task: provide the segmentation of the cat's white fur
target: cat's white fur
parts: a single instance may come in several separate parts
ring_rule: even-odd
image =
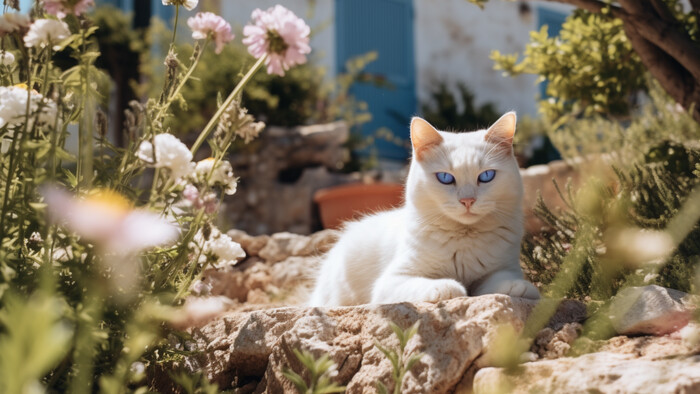
[[[325,257],[308,304],[314,306],[335,306],[374,303],[416,302],[423,301],[434,302],[461,296],[499,293],[528,298],[540,298],[537,289],[524,279],[519,263],[520,242],[523,235],[522,184],[518,167],[512,152],[512,137],[515,130],[515,113],[507,113],[489,129],[466,133],[452,133],[437,131],[421,118],[414,118],[411,124],[411,137],[413,145],[413,157],[406,185],[404,207],[368,216],[359,221],[348,223],[338,242]],[[448,172],[456,178],[455,184],[446,185],[438,182],[436,172]],[[497,174],[490,183],[478,183],[479,173],[494,168]],[[460,200],[476,198],[469,210]]]

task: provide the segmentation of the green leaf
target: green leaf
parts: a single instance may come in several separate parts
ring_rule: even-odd
[[[410,371],[414,364],[419,361],[425,355],[422,353],[419,353],[411,355],[406,363],[405,369],[406,371]]]
[[[288,379],[294,384],[297,389],[299,393],[303,394],[308,392],[308,387],[300,375],[289,369],[285,368],[282,372],[284,376]]]
[[[318,394],[335,393],[342,393],[346,391],[346,387],[344,386],[340,386],[334,383],[333,383],[329,386],[327,386],[319,389],[314,392]]]
[[[375,347],[376,347],[389,359],[393,366],[395,370],[399,368],[398,357],[397,353],[395,351],[386,349],[377,342],[375,340]]]
[[[396,324],[393,322],[389,322],[390,326],[399,340],[401,349],[404,349],[407,341],[404,331]]]
[[[37,384],[43,376],[68,354],[70,347],[73,330],[62,320],[61,316],[65,305],[56,297],[42,292],[38,292],[25,299],[13,294],[8,294],[3,298],[4,306],[0,311],[0,325],[4,328],[0,338],[0,392],[24,392],[25,388]]]

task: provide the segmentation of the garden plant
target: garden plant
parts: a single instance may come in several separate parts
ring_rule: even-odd
[[[282,6],[255,10],[241,40],[251,55],[240,53],[248,67],[230,92],[220,98],[215,113],[200,127],[197,139],[189,148],[169,131],[174,111],[188,101],[183,95],[203,57],[218,56],[235,37],[228,22],[214,13],[200,12],[186,20],[195,44],[184,52],[175,45],[181,9],[193,10],[197,0],[163,0],[164,5],[176,8],[171,39],[165,55],[165,75],[160,93],[142,102],[132,102],[125,115],[123,147],[110,142],[108,130],[122,126],[109,124],[105,114],[108,77],[94,65],[100,55],[96,41],[97,29],[88,12],[94,4],[92,0],[47,0],[35,3],[28,14],[18,13],[18,2],[6,0],[0,20],[1,51],[0,122],[2,145],[0,184],[0,392],[15,393],[45,392],[104,393],[145,392],[159,365],[176,363],[188,350],[176,313],[187,294],[199,292],[198,278],[205,267],[232,265],[246,255],[241,247],[216,227],[216,215],[223,196],[235,194],[237,180],[225,155],[235,141],[251,142],[265,126],[254,119],[241,104],[241,95],[252,77],[261,69],[281,77],[292,67],[306,62],[310,30],[304,21]],[[201,376],[173,376],[175,383],[190,391],[213,389]],[[78,155],[72,155],[67,147],[68,133],[78,133]],[[212,156],[196,162],[192,160],[206,143]],[[213,313],[221,304],[194,305],[194,310]],[[69,67],[55,59],[70,57]]]

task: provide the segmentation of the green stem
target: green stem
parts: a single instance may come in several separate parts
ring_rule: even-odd
[[[154,291],[162,290],[165,285],[171,280],[171,276],[173,273],[180,272],[181,268],[188,262],[188,245],[193,240],[196,233],[200,229],[202,221],[204,218],[204,210],[201,210],[192,222],[187,233],[180,243],[179,246],[179,252],[174,260],[169,261],[162,271],[158,272],[154,280]]]
[[[45,65],[44,76],[44,77],[41,94],[45,98],[48,91],[49,85],[48,81],[51,62],[52,50],[50,46],[48,46],[47,49],[48,53],[47,54],[47,60]]]
[[[171,40],[170,46],[171,50],[174,45],[176,37],[177,28],[179,16],[179,4],[176,4],[175,7],[176,8],[174,24],[173,31],[172,39]]]
[[[157,195],[156,191],[158,180],[160,176],[160,168],[156,166],[154,173],[149,198],[149,205],[151,205],[155,200],[155,196]],[[154,150],[155,152],[155,148],[154,146]]]
[[[88,61],[81,59],[83,69],[81,72],[81,88],[82,92],[81,105],[83,111],[81,120],[79,123],[79,152],[77,169],[78,190],[82,184],[88,188],[91,186],[92,180],[93,159],[92,154],[92,124],[93,118],[92,110],[88,106],[92,107],[92,103],[88,103],[88,90],[87,86],[88,80]],[[86,33],[85,29],[81,28],[81,38],[82,36],[81,50],[82,54],[86,54]]]
[[[209,42],[209,39],[207,39],[198,54],[191,66],[178,85],[170,96],[160,109],[155,118],[157,121],[161,118],[170,106],[184,86],[191,76],[199,62],[204,51]]]
[[[10,162],[7,174],[3,199],[2,209],[0,213],[0,242],[5,233],[5,219],[7,214],[7,210],[9,206],[10,192],[11,186],[13,182],[14,173],[17,165],[17,159],[22,157],[22,143],[17,150],[17,143],[24,138],[24,134],[28,133],[28,124],[30,116],[31,94],[31,85],[33,81],[32,77],[34,73],[30,72],[28,75],[27,88],[27,102],[25,110],[25,120],[23,126],[19,130],[15,130],[10,148]],[[28,67],[31,71],[31,58],[28,61]]]
[[[242,90],[245,85],[249,82],[252,77],[263,65],[267,55],[262,55],[236,86],[202,131],[193,145],[191,149],[193,156],[209,135],[213,130],[219,119],[229,106]]]

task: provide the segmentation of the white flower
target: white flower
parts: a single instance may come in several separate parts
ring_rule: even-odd
[[[154,155],[152,141],[143,141],[139,147],[137,155],[143,161],[157,168],[168,168],[171,172],[172,178],[178,179],[189,174],[192,170],[192,154],[184,143],[183,143],[176,137],[167,133],[155,135],[154,140],[156,145],[155,154],[156,161],[154,163]]]
[[[187,10],[191,10],[195,8],[198,4],[198,0],[162,0],[162,4],[166,6],[169,5],[180,5],[184,6]]]
[[[235,265],[238,261],[246,256],[246,254],[241,245],[234,241],[226,234],[221,233],[218,228],[211,226],[206,226],[195,235],[193,242],[190,246],[194,249],[195,255],[199,255],[199,263],[204,264],[208,261],[212,261],[212,266],[216,268],[222,268],[229,265]]]
[[[0,18],[0,36],[15,32],[20,31],[27,28],[30,23],[30,19],[27,15],[23,14],[15,13],[4,13]]]
[[[127,254],[173,241],[179,234],[178,229],[159,215],[145,210],[133,209],[130,202],[123,196],[111,190],[98,190],[82,198],[78,198],[63,190],[55,188],[47,188],[42,191],[46,201],[48,211],[52,220],[60,223],[83,238],[103,248],[107,251],[118,254]]]
[[[246,144],[256,138],[265,127],[265,123],[261,122],[250,122],[236,129],[236,135],[244,139],[244,141]]]
[[[223,185],[225,194],[230,195],[235,194],[237,187],[237,178],[234,176],[230,162],[225,160],[220,161],[214,170],[215,159],[211,157],[200,161],[196,164],[194,172],[198,180],[205,182],[208,176],[208,184],[213,185]]]
[[[15,57],[12,53],[5,51],[0,51],[0,64],[7,66],[12,65],[15,61]]]
[[[26,117],[27,99],[30,98],[30,114],[28,128],[31,129],[35,120],[41,125],[46,124],[53,125],[57,115],[57,109],[56,105],[52,100],[44,98],[42,95],[35,91],[27,92],[26,84],[8,87],[0,87],[0,128],[7,125],[11,128],[24,124]],[[14,130],[10,130],[10,136]]]
[[[44,48],[52,45],[54,50],[60,49],[60,46],[56,45],[70,36],[70,31],[68,25],[64,22],[56,20],[44,19],[40,19],[33,22],[24,38],[25,47],[35,47]]]

